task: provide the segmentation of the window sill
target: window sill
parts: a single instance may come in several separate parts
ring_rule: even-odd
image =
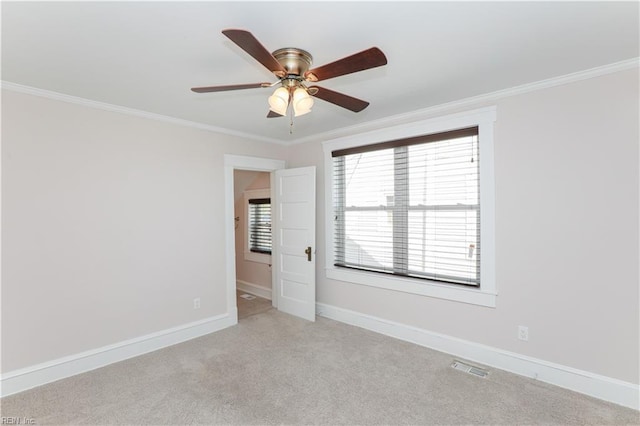
[[[252,252],[248,251],[249,252],[244,252],[244,259],[247,261],[257,262],[258,263],[271,264],[271,255],[268,254]]]
[[[455,285],[443,284],[427,280],[388,276],[370,272],[349,270],[339,268],[331,267],[326,269],[326,278],[352,283],[408,293],[426,296],[453,301],[488,307],[495,308],[497,295],[478,288],[468,288]]]

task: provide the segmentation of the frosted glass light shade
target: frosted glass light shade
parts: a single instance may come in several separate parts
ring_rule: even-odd
[[[281,88],[276,89],[272,95],[268,99],[269,104],[271,110],[281,115],[286,115],[287,108],[289,101],[289,93],[287,89],[283,87],[279,87]]]
[[[293,97],[293,105],[295,116],[298,116],[306,114],[310,112],[314,102],[312,97],[307,93],[307,91],[301,88],[297,88],[294,92]]]

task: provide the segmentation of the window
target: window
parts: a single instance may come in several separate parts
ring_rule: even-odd
[[[244,260],[267,264],[271,264],[272,244],[271,219],[271,193],[270,189],[252,189],[244,191],[243,195],[244,209],[243,223],[244,230],[243,234],[244,256]]]
[[[478,127],[427,135],[333,152],[334,199],[335,265],[402,276],[414,277],[459,284],[478,286],[480,282],[479,184]]]
[[[248,217],[248,242],[250,251],[256,253],[271,254],[272,246],[271,223],[271,202],[270,198],[248,199],[249,212]]]
[[[325,202],[326,275],[328,279],[484,306],[495,307],[497,298],[495,278],[495,240],[493,130],[496,114],[495,106],[412,122],[335,139],[323,143],[325,159]]]

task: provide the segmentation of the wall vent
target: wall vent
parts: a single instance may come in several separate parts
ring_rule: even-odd
[[[458,360],[454,360],[451,367],[457,370],[480,377],[484,378],[488,375],[488,371],[479,367],[468,364]]]

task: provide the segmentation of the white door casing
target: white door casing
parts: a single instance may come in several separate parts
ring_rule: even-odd
[[[289,314],[297,316],[310,321],[315,321],[315,216],[316,210],[315,201],[315,166],[301,168],[277,170],[275,174],[275,184],[272,189],[276,204],[275,216],[272,220],[274,231],[278,234],[274,241],[277,246],[276,250],[277,256],[274,262],[276,282],[278,309]]]
[[[226,257],[225,261],[227,300],[227,312],[232,318],[233,323],[237,324],[236,281],[235,254],[234,188],[234,169],[270,172],[286,167],[285,161],[273,159],[227,154],[224,154],[224,160],[225,202],[225,237]],[[272,173],[271,180],[271,188],[273,188],[275,183],[274,173]],[[272,277],[274,285],[276,283],[274,270]],[[277,293],[274,288],[273,294]]]

